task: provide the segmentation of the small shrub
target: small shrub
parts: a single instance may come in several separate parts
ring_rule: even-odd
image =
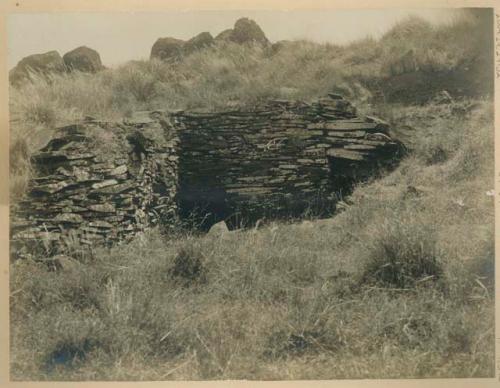
[[[445,162],[448,158],[448,155],[446,151],[439,145],[435,145],[437,146],[431,147],[429,148],[428,153],[426,156],[426,164],[431,165]]]
[[[206,279],[206,269],[203,264],[204,260],[203,254],[198,246],[189,245],[180,248],[174,260],[170,273],[173,278],[182,279],[188,284],[195,282],[204,282]]]

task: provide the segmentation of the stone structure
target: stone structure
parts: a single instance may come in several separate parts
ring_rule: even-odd
[[[308,210],[317,213],[330,213],[335,203],[335,196],[349,191],[353,182],[364,179],[382,164],[392,163],[399,150],[399,145],[389,137],[387,124],[372,118],[360,118],[356,116],[355,109],[349,102],[336,95],[308,104],[303,102],[273,101],[250,109],[218,113],[190,113],[182,112],[172,115],[174,125],[179,129],[179,182],[178,201],[182,216],[194,210],[206,214],[213,214],[215,218],[208,223],[222,219],[238,225],[245,221],[252,222],[263,217],[297,216]]]
[[[366,178],[382,165],[390,165],[396,160],[400,150],[399,144],[389,136],[387,124],[373,118],[360,118],[351,104],[337,94],[311,103],[296,101],[275,101],[225,112],[145,112],[123,123],[108,123],[91,120],[59,129],[52,141],[33,158],[38,172],[28,198],[20,207],[17,219],[22,221],[13,223],[13,240],[46,239],[60,246],[61,238],[70,232],[87,245],[97,241],[118,241],[158,223],[168,224],[176,217],[185,218],[194,215],[207,222],[204,227],[224,219],[232,228],[265,217],[301,216],[306,210],[320,214],[332,214],[338,194],[349,190],[353,182]]]
[[[164,222],[176,214],[177,160],[176,154],[177,140],[161,112],[148,112],[134,119],[118,123],[100,122],[92,119],[58,129],[51,141],[33,157],[36,173],[28,197],[12,211],[11,231],[14,253],[22,257],[23,252],[41,248],[56,251],[64,250],[65,243],[93,244],[104,242],[108,244],[123,240],[152,225]]]

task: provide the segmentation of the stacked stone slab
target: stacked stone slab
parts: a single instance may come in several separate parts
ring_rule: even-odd
[[[316,214],[332,214],[338,194],[349,190],[352,183],[366,178],[382,165],[392,165],[399,155],[400,145],[389,136],[387,124],[373,118],[357,117],[355,108],[340,96],[334,94],[311,103],[277,100],[224,112],[140,112],[120,123],[103,122],[91,119],[58,129],[49,144],[32,157],[36,172],[28,198],[13,210],[12,236],[14,249],[21,253],[19,246],[29,249],[38,244],[51,251],[62,251],[67,244],[115,243],[129,238],[153,225],[175,226],[177,218],[204,219],[206,226],[223,219],[235,226],[253,222],[260,218],[295,217],[310,211]]]
[[[373,118],[358,118],[354,107],[340,96],[333,94],[310,104],[302,102],[274,101],[248,108],[226,112],[210,113],[179,112],[173,115],[173,122],[179,132],[179,189],[178,200],[184,217],[191,211],[214,214],[216,218],[230,219],[237,224],[254,221],[261,217],[296,216],[308,211],[319,213],[331,212],[335,204],[337,193],[354,181],[363,179],[381,165],[392,162],[399,149],[399,145],[389,137],[387,124]]]
[[[11,224],[13,245],[21,257],[24,249],[31,252],[41,249],[52,251],[59,251],[79,245],[92,245],[96,243],[111,243],[125,240],[150,226],[165,221],[176,214],[177,162],[176,152],[177,140],[170,128],[166,117],[160,112],[146,112],[122,123],[113,123],[90,120],[58,129],[53,138],[42,150],[32,157],[36,171],[28,197],[13,210],[13,220]]]

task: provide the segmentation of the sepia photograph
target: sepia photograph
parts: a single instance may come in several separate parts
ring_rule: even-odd
[[[11,381],[131,381],[408,379],[465,378],[493,379],[496,375],[495,354],[495,17],[494,8],[218,9],[171,9],[155,12],[23,12],[22,6],[6,16],[9,146],[9,372]]]

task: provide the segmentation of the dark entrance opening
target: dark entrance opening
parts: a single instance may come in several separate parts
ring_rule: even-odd
[[[199,229],[205,231],[209,229],[212,225],[229,217],[230,211],[227,201],[227,194],[222,188],[214,186],[204,185],[201,181],[198,185],[181,183],[178,196],[179,202],[179,215],[184,222],[187,223],[189,227]]]
[[[365,180],[367,177],[367,171],[369,167],[366,162],[359,162],[341,158],[332,157],[328,157],[328,159],[330,170],[330,177],[331,190],[335,193],[336,197],[340,200],[350,195],[354,189],[356,183]]]

